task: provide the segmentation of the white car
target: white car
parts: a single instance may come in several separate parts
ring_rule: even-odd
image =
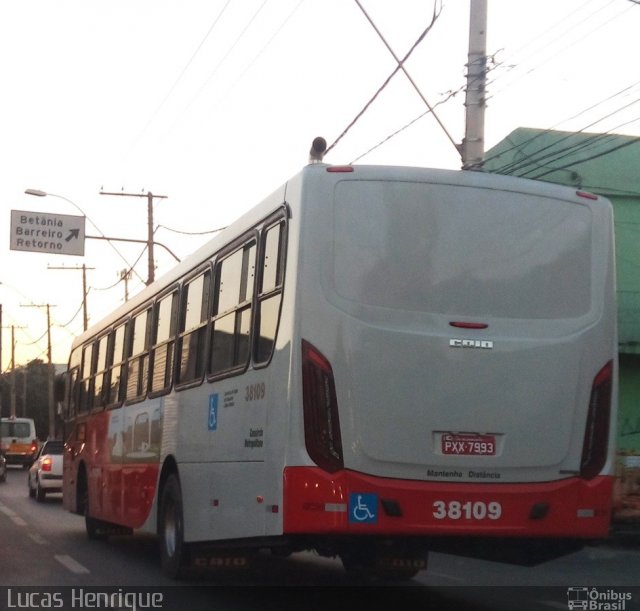
[[[29,496],[40,502],[44,502],[47,492],[62,492],[63,456],[63,442],[59,440],[49,440],[43,444],[28,472],[28,486]]]

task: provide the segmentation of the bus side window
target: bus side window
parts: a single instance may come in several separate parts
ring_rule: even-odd
[[[93,344],[88,344],[83,349],[82,365],[79,385],[78,412],[80,413],[88,411],[91,407],[93,390],[92,392],[92,381],[91,374],[93,358]]]
[[[185,284],[182,295],[180,319],[178,384],[186,384],[201,380],[204,374],[206,347],[207,324],[209,312],[211,285],[211,271],[208,269]]]
[[[105,404],[105,377],[108,377],[108,358],[109,336],[105,335],[96,343],[97,350],[94,381],[93,382],[93,408],[102,408]]]
[[[174,361],[175,351],[175,338],[177,318],[178,292],[174,291],[159,300],[155,308],[152,355],[151,374],[151,393],[159,393],[170,390],[173,380]]]
[[[268,364],[274,348],[278,325],[282,297],[284,270],[284,242],[285,222],[280,223],[265,230],[261,258],[262,273],[256,315],[256,333],[254,347],[254,364]]]
[[[131,325],[131,355],[128,360],[127,371],[126,400],[129,401],[142,399],[146,395],[148,382],[149,366],[148,337],[150,315],[150,309],[146,309],[135,316],[132,320]]]
[[[216,312],[213,318],[212,345],[209,372],[215,375],[228,371],[245,368],[249,360],[252,305],[255,274],[256,244],[253,240],[218,263]]]
[[[76,416],[78,412],[79,393],[80,393],[79,376],[82,354],[81,348],[76,348],[71,354],[69,361],[69,373],[67,391],[68,392],[67,401],[66,420],[73,420]]]
[[[112,364],[110,371],[108,384],[109,384],[107,400],[107,404],[111,406],[118,404],[123,398],[123,376],[125,373],[126,352],[125,354],[126,324],[123,323],[112,332],[113,339],[112,340],[113,345],[112,352]]]

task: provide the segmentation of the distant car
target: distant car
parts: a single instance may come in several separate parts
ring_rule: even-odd
[[[28,486],[29,496],[40,502],[44,502],[47,492],[62,492],[63,456],[63,442],[58,440],[49,440],[44,443],[41,448],[28,472]]]
[[[6,480],[7,471],[6,460],[3,453],[1,451],[0,453],[0,482],[5,482]]]

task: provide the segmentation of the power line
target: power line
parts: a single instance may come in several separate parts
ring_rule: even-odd
[[[428,109],[430,113],[434,118],[454,147],[458,150],[457,144],[435,112],[433,107],[429,103],[418,87],[403,63],[408,59],[408,55],[401,62],[385,38],[364,8],[359,0],[354,0],[378,35],[413,87]],[[437,12],[435,3],[434,2],[433,19],[434,24],[441,12],[442,8]],[[425,31],[422,38],[427,35]],[[421,40],[416,43],[417,45]]]
[[[541,164],[553,157],[557,160],[581,149],[595,138],[601,138],[603,134],[596,134],[588,141],[581,141],[561,149],[556,148],[562,143],[572,138],[577,134],[582,133],[597,124],[625,110],[640,101],[636,99],[626,104],[588,124],[577,131],[568,132],[564,137],[538,149],[529,155],[524,152],[523,148],[545,135],[552,132],[553,128],[541,131],[523,142],[501,151],[486,159],[485,163],[512,151],[516,150],[527,159],[516,159],[494,170],[495,172],[513,174],[520,169],[525,168],[533,163]],[[563,123],[574,119],[628,92],[638,85],[639,81],[609,96],[601,101],[579,112],[568,119],[555,124],[554,128]],[[608,130],[606,134],[628,123],[627,122]],[[638,119],[633,119],[632,122]]]
[[[578,38],[576,38],[558,50],[550,52],[547,57],[543,59],[537,58],[535,64],[528,70],[519,75],[501,89],[495,91],[491,98],[503,92],[520,80],[539,70],[544,66],[553,61],[557,61],[558,57],[572,47],[576,45],[595,32],[601,29],[616,19],[620,17],[629,10],[635,8],[631,6],[621,11],[606,21],[597,25]],[[605,8],[603,7],[591,15],[588,19]],[[493,85],[498,80],[495,77],[490,84]],[[570,27],[567,32],[572,31],[575,27]],[[611,0],[610,4],[612,4],[617,0]]]
[[[435,4],[431,21],[412,46],[401,61],[396,58],[397,64],[392,72],[364,106],[331,145],[325,150],[325,155],[329,153],[351,129],[366,112],[377,98],[387,86],[394,76],[402,69],[404,70],[403,65],[408,59],[416,48],[434,26],[441,12],[437,12]],[[355,2],[362,8],[358,0]]]
[[[141,139],[166,103],[173,93],[207,40],[213,31],[232,0],[227,1],[214,20],[212,24],[185,65],[160,103],[150,117],[144,127],[132,143],[130,149],[131,151]]]
[[[264,0],[245,25],[232,44],[214,68],[183,111],[180,116],[186,114],[191,108],[196,101],[202,94],[210,82],[217,73],[220,68],[230,55],[245,35],[248,30],[269,0]]]
[[[525,169],[525,171],[517,175],[525,177],[532,172],[536,171],[537,168],[530,168],[532,164],[549,168],[553,171],[554,167],[550,163],[560,161],[573,155],[584,149],[591,148],[615,137],[611,133],[612,131],[640,119],[637,118],[623,123],[606,132],[595,134],[564,147],[556,150],[550,150],[564,142],[574,140],[578,134],[584,134],[584,129],[577,132],[567,132],[562,138],[554,140],[553,142],[530,155],[526,155],[521,148],[517,148],[521,154],[527,159],[515,161],[498,169],[496,173],[502,173],[515,174],[518,170]],[[540,155],[545,149],[547,153]],[[586,127],[591,127],[592,124]]]
[[[253,66],[264,53],[269,46],[270,46],[304,2],[306,0],[299,0],[298,4],[294,7],[277,28],[273,34],[248,64],[242,72],[230,87],[225,95],[222,99],[231,91],[235,88],[245,75]]]
[[[155,228],[157,229],[161,228],[171,232],[184,235],[195,236],[206,235],[216,233],[226,229],[226,226],[210,230],[198,232],[188,232],[170,228],[160,224]]]
[[[572,9],[557,21],[546,28],[543,32],[539,32],[518,48],[510,52],[502,63],[511,62],[511,57],[517,57],[523,50],[528,48],[535,44],[537,49],[532,53],[527,54],[523,59],[527,59],[533,55],[537,55],[539,48],[546,48],[558,40],[563,39],[566,33],[585,22],[602,9],[601,7],[581,21],[576,23],[571,23],[567,29],[557,36],[548,41],[544,40],[546,36],[570,20],[569,18],[575,16],[578,11],[584,10],[587,6],[595,1],[599,2],[602,0],[589,0],[582,3],[578,10]],[[618,1],[616,0],[611,0],[610,3]]]
[[[562,170],[609,154],[616,151],[629,146],[640,143],[640,137],[636,137],[629,141],[620,144],[607,150],[591,156],[589,157],[574,161],[563,166],[558,167],[533,177],[534,180],[539,179],[555,171]]]
[[[385,138],[350,162],[350,164],[354,164],[381,146],[385,144],[393,138],[401,133],[432,112],[431,110],[427,110],[386,137]],[[464,87],[462,89],[450,92],[446,98],[438,102],[433,106],[435,108],[445,103],[460,93]]]

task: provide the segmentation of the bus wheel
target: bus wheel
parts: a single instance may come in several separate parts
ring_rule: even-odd
[[[159,531],[160,538],[162,570],[168,576],[175,579],[184,577],[188,563],[188,548],[184,541],[183,509],[182,504],[181,490],[178,478],[175,474],[171,474],[167,479],[163,489],[160,508]]]

